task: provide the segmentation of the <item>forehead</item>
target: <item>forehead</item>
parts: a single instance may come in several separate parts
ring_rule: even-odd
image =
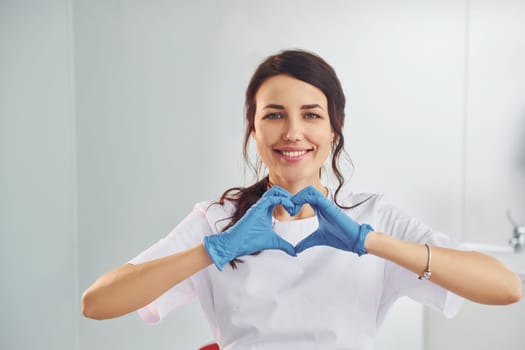
[[[262,83],[257,92],[255,97],[257,106],[262,106],[270,103],[274,104],[278,104],[291,107],[296,105],[313,104],[318,104],[325,108],[327,105],[327,98],[321,90],[313,85],[288,75],[277,75],[266,80]]]

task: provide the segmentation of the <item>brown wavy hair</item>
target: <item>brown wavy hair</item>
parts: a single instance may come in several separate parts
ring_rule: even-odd
[[[250,161],[248,154],[248,146],[251,134],[254,129],[254,124],[256,108],[256,94],[262,84],[269,78],[282,74],[290,76],[310,84],[321,90],[327,98],[330,123],[335,136],[332,145],[332,151],[331,168],[338,182],[338,186],[334,195],[335,204],[344,209],[350,209],[337,202],[337,196],[344,183],[344,177],[338,166],[339,157],[345,153],[344,146],[344,136],[342,132],[345,116],[345,97],[339,80],[333,68],[319,56],[311,52],[300,50],[286,50],[269,57],[262,62],[255,71],[246,90],[245,105],[246,126],[243,147],[243,155],[246,162],[254,172],[257,178],[259,178],[260,159],[255,167]],[[236,204],[236,210],[229,219],[230,223],[223,229],[225,230],[234,225],[245,213],[266,191],[270,185],[268,175],[249,187],[234,187],[226,190],[217,203],[222,204],[227,200],[232,201]],[[239,258],[230,262],[232,268],[236,268],[236,262],[242,262]]]

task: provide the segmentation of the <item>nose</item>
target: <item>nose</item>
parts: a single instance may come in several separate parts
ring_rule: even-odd
[[[303,140],[304,136],[304,127],[303,122],[301,117],[289,117],[286,123],[286,127],[284,131],[283,138],[285,141],[289,141],[294,142]]]

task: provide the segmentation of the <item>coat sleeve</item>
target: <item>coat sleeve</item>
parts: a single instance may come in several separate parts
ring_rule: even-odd
[[[414,300],[441,312],[448,318],[455,316],[463,303],[463,298],[430,281],[418,279],[416,274],[388,260],[385,264],[383,287],[383,292],[381,298],[381,304],[378,315],[378,322],[382,321],[388,309],[398,298],[406,296]],[[381,197],[376,205],[377,229],[399,239],[421,243],[428,243],[433,246],[445,247],[455,249],[461,249],[460,244],[443,233],[433,230],[417,219],[406,214],[388,203]]]
[[[189,249],[200,243],[205,235],[210,234],[212,230],[206,217],[206,211],[207,205],[204,203],[198,203],[193,209],[169,234],[128,262],[135,265],[161,258]],[[168,313],[194,299],[197,295],[192,276],[171,288],[148,305],[138,310],[141,319],[148,323],[156,323],[163,319]]]

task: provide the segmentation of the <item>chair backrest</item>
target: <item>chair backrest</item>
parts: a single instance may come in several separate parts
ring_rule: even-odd
[[[220,350],[219,346],[217,345],[219,344],[214,343],[213,344],[209,344],[204,346],[198,349],[201,350]]]

